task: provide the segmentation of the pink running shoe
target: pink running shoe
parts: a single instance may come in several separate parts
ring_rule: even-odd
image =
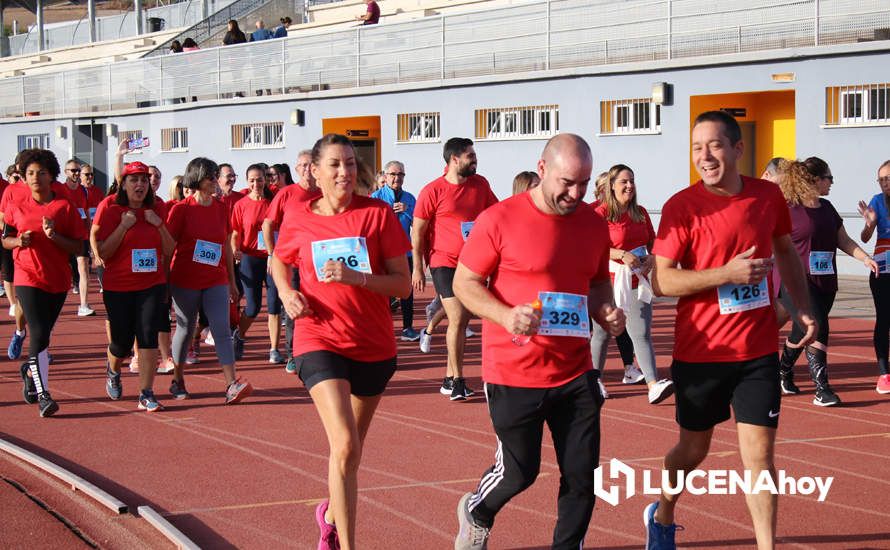
[[[877,393],[882,394],[890,394],[890,374],[881,375],[878,379],[876,389]]]
[[[317,505],[315,513],[316,520],[320,530],[320,537],[318,546],[318,550],[339,550],[340,546],[337,531],[335,526],[328,523],[325,519],[325,514],[329,505],[329,501],[325,499]]]

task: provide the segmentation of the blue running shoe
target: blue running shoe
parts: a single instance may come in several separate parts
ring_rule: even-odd
[[[9,359],[14,360],[18,359],[21,355],[25,336],[24,334],[20,335],[16,332],[14,332],[12,338],[8,347],[8,355]]]
[[[107,366],[106,373],[107,377],[106,384],[106,392],[110,399],[117,400],[121,398],[122,394],[122,389],[121,376],[120,372],[115,373]]]
[[[683,529],[675,524],[667,526],[660,524],[655,520],[654,515],[659,503],[658,501],[649,504],[644,510],[643,517],[644,524],[647,529],[647,533],[646,550],[676,550],[675,537],[675,533],[678,528]]]

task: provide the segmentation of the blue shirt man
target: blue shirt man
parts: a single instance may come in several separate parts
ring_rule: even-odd
[[[256,25],[256,30],[251,33],[250,37],[249,42],[254,42],[263,40],[267,40],[273,38],[273,34],[270,30],[266,29],[263,20],[258,20],[255,25]]]
[[[385,166],[384,171],[386,185],[374,192],[371,196],[390,204],[406,234],[410,238],[410,232],[413,221],[413,215],[416,203],[416,197],[403,189],[405,174],[405,169],[403,164],[397,161],[390,161]],[[403,322],[403,329],[401,335],[401,341],[417,341],[421,335],[413,329],[413,293],[408,298],[400,300]],[[407,253],[409,264],[409,270],[413,269],[411,251]]]

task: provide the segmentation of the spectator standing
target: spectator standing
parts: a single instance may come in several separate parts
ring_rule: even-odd
[[[266,40],[273,38],[273,33],[265,28],[265,23],[261,20],[257,20],[255,24],[256,30],[252,32],[248,41],[251,42]]]
[[[244,33],[240,28],[237,21],[233,19],[228,22],[228,29],[223,39],[223,45],[230,45],[246,43],[247,39]]]
[[[280,19],[280,25],[274,29],[273,34],[273,38],[283,38],[288,36],[288,27],[292,24],[292,20],[288,17],[284,17]]]
[[[391,205],[406,235],[410,240],[410,233],[416,199],[413,195],[403,189],[405,174],[405,165],[398,161],[391,161],[386,164],[384,169],[385,179],[385,185],[374,192],[370,197],[382,200]],[[420,339],[420,334],[413,327],[413,313],[414,303],[413,291],[405,298],[400,299],[403,323],[403,328],[401,332],[401,341],[416,341]],[[411,251],[407,252],[409,271],[414,271]]]

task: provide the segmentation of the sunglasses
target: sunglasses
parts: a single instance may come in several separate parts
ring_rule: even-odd
[[[398,172],[396,173],[388,173],[385,175],[396,177],[405,177],[406,174],[403,172]]]
[[[833,175],[824,175],[826,176],[822,176],[822,178],[827,180],[833,183],[834,177],[833,179]]]

